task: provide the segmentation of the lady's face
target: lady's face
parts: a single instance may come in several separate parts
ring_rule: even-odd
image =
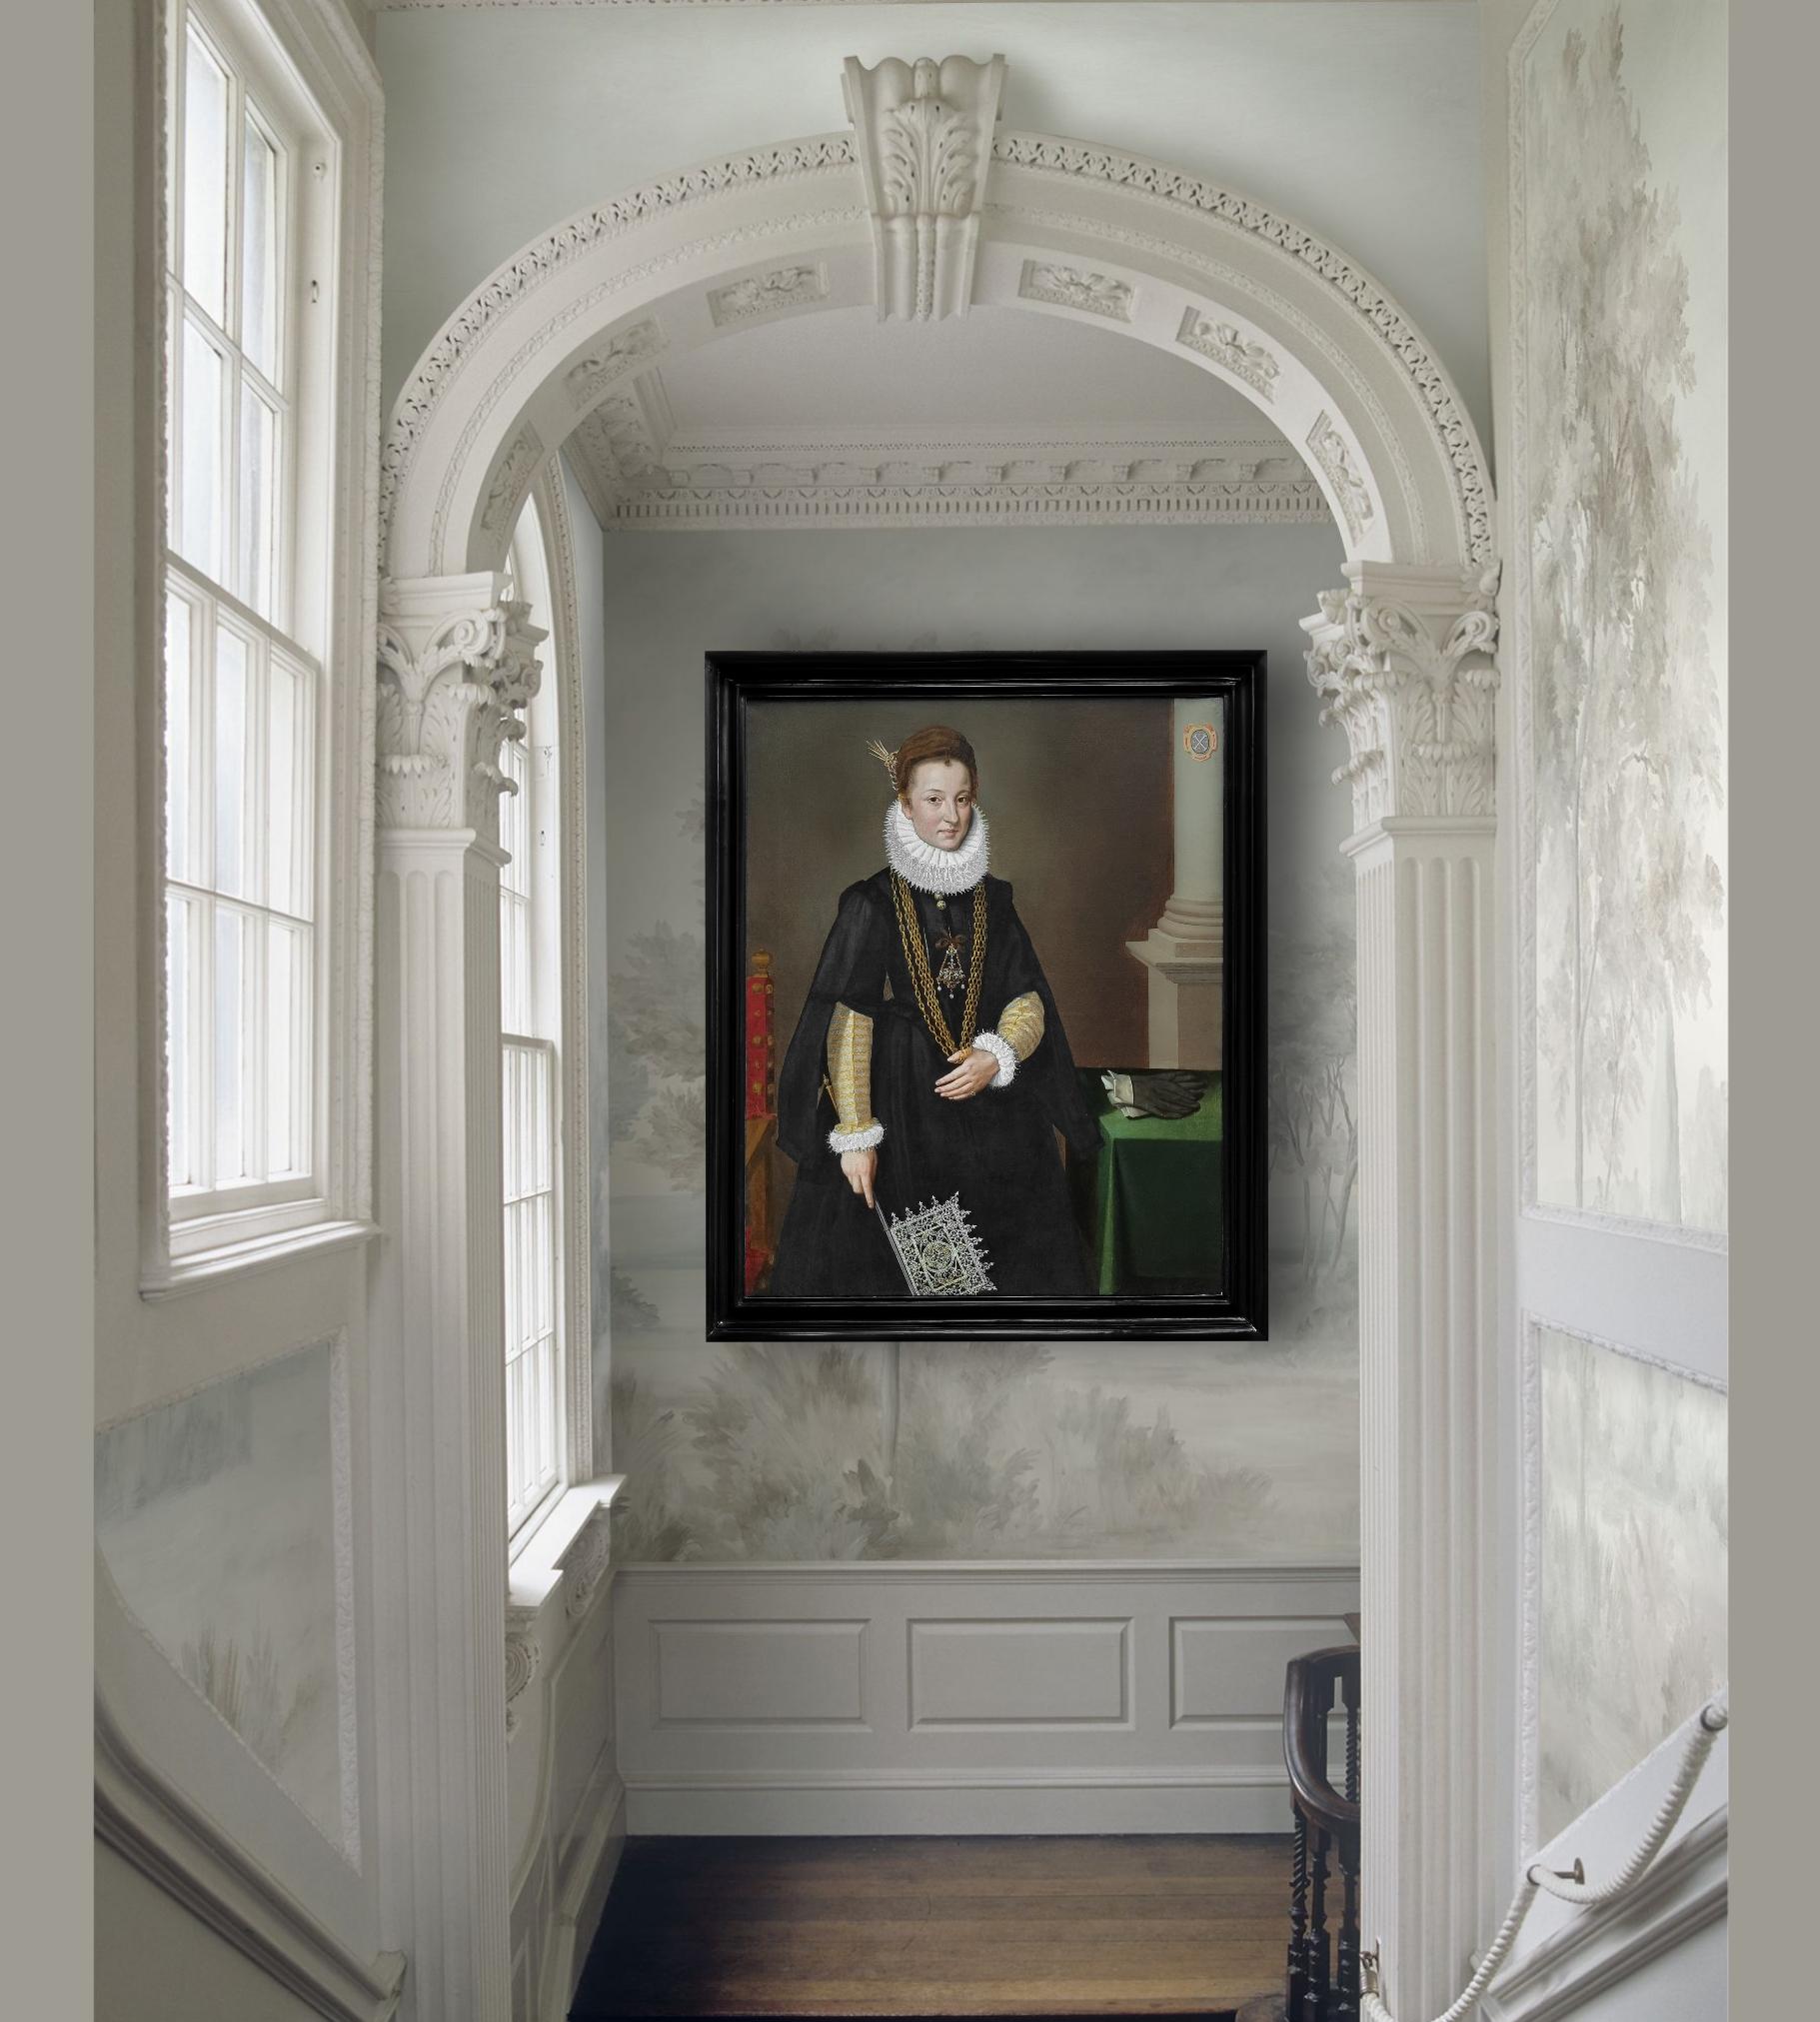
[[[967,768],[957,761],[922,761],[913,768],[906,801],[907,811],[917,836],[924,843],[945,851],[957,848],[966,838],[972,813],[973,795]]]

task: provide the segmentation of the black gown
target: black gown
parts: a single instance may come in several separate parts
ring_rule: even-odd
[[[933,1092],[949,1065],[918,1011],[887,870],[846,890],[787,1054],[778,1091],[779,1142],[799,1170],[778,1240],[770,1291],[779,1297],[906,1297],[906,1282],[880,1218],[851,1187],[827,1138],[840,1119],[824,1082],[828,1028],[837,1003],[873,1020],[872,1113],[883,1126],[874,1194],[888,1214],[957,1193],[987,1254],[989,1275],[997,1294],[1076,1297],[1092,1290],[1085,1247],[1072,1215],[1054,1130],[1084,1156],[1097,1153],[1098,1124],[1081,1095],[1061,1019],[1006,882],[990,876],[938,909],[932,895],[911,888],[931,973],[937,970],[936,937],[955,932],[964,974],[972,960],[971,907],[984,898],[987,930],[978,1025],[989,1031],[1010,1001],[1034,991],[1043,1009],[1043,1035],[1008,1083],[953,1101]],[[959,1030],[964,984],[940,999],[950,1031]]]

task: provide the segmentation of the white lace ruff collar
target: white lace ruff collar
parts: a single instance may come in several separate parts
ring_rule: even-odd
[[[885,818],[884,839],[889,864],[908,884],[926,893],[946,897],[961,894],[977,884],[987,871],[989,846],[986,819],[976,807],[972,812],[966,836],[957,848],[947,852],[921,841],[902,804],[894,799]]]

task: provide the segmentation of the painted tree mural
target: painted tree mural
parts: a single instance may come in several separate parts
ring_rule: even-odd
[[[1285,1221],[1299,1231],[1298,1274],[1308,1287],[1331,1275],[1347,1257],[1359,1152],[1356,1077],[1356,966],[1351,916],[1353,872],[1336,860],[1319,879],[1309,879],[1294,912],[1303,930],[1295,935],[1271,934],[1267,1101],[1274,1232]],[[1281,1215],[1282,1184],[1298,1187],[1299,1216]]]
[[[1678,1022],[1712,1002],[1725,886],[1709,840],[1723,800],[1723,716],[1711,631],[1712,544],[1682,411],[1700,370],[1688,329],[1689,277],[1676,192],[1656,175],[1626,77],[1623,11],[1612,6],[1585,32],[1573,25],[1529,77],[1528,539],[1530,544],[1538,950],[1536,1011],[1542,1101],[1567,1152],[1543,1197],[1575,1207],[1685,1220]]]

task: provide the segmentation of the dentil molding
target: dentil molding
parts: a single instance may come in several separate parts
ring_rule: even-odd
[[[499,793],[512,787],[498,764],[503,741],[524,736],[523,709],[538,689],[542,669],[534,650],[547,634],[527,622],[530,605],[506,596],[507,578],[491,571],[466,576],[384,582],[378,631],[377,820],[382,829],[471,830],[489,842],[497,841]]]
[[[1348,737],[1352,758],[1333,778],[1352,787],[1356,831],[1396,817],[1494,817],[1497,571],[1476,577],[1352,563],[1345,589],[1320,594],[1321,616],[1302,621],[1312,643],[1306,655],[1310,682],[1324,699],[1322,722],[1342,726]]]
[[[924,321],[965,314],[970,302],[981,212],[1005,64],[996,54],[984,65],[961,57],[885,60],[870,69],[851,56],[843,69],[846,108],[855,130],[874,243],[878,317]]]

